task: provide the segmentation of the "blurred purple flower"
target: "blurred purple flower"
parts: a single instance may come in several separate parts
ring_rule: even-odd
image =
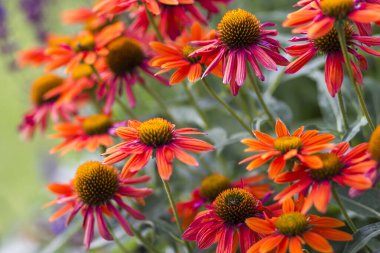
[[[46,32],[43,26],[43,17],[44,19],[43,10],[45,0],[19,0],[20,6],[21,10],[22,9],[26,16],[29,22],[35,27],[38,39],[42,41],[44,41],[46,34]]]

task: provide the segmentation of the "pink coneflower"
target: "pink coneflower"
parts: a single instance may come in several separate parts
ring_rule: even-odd
[[[234,0],[194,0],[198,3],[206,10],[207,10],[209,14],[215,14],[219,13],[219,9],[217,5],[220,4],[228,5],[229,3],[233,1]]]
[[[371,23],[380,21],[380,5],[377,3],[370,3],[369,1],[353,0],[317,0],[313,1],[301,1],[301,9],[291,13],[287,17],[287,19],[283,22],[283,26],[288,27],[295,27],[294,32],[299,33],[307,33],[309,38],[316,39],[325,35],[332,30],[336,22],[348,19],[356,23],[361,30],[366,30],[368,27],[362,25],[367,25]]]
[[[149,196],[154,190],[147,188],[140,189],[129,186],[133,184],[148,182],[150,178],[146,176],[139,177],[121,178],[116,168],[112,166],[93,161],[88,161],[78,167],[75,177],[70,183],[64,184],[50,184],[48,187],[50,191],[57,195],[56,199],[45,206],[58,205],[64,205],[50,217],[49,221],[53,221],[61,217],[66,214],[69,214],[65,224],[68,225],[75,216],[80,212],[84,220],[83,224],[85,232],[84,239],[84,244],[88,250],[94,235],[95,218],[96,219],[99,233],[105,240],[114,240],[107,227],[104,215],[110,216],[116,218],[127,234],[131,236],[133,235],[130,225],[124,215],[122,215],[121,210],[125,211],[131,216],[136,219],[141,220],[145,218],[142,213],[125,203],[122,198],[127,197],[137,200]]]
[[[288,73],[295,73],[298,71],[317,54],[321,54],[326,55],[325,74],[325,81],[329,92],[331,96],[334,96],[340,91],[344,76],[343,67],[344,61],[337,32],[335,28],[334,28],[325,35],[317,39],[309,39],[304,37],[300,38],[296,37],[290,40],[293,42],[305,42],[305,44],[291,46],[286,49],[287,53],[298,58],[288,65],[285,72]],[[359,48],[368,53],[376,56],[380,56],[380,53],[368,47],[375,46],[380,45],[380,38],[359,35],[354,31],[352,26],[348,24],[344,26],[348,52],[358,60],[349,62],[353,70],[355,79],[358,84],[363,84],[363,78],[361,70],[366,70],[368,66],[366,59],[362,55],[357,52],[356,48]]]
[[[208,209],[199,213],[184,233],[183,238],[189,241],[195,241],[200,249],[206,249],[210,247],[214,244],[217,244],[216,253],[235,253],[240,243],[240,252],[245,252],[256,242],[260,240],[260,235],[249,229],[245,223],[245,220],[252,217],[264,218],[264,213],[265,209],[260,201],[247,191],[241,188],[232,188],[224,191],[219,195]]]
[[[155,118],[142,122],[135,120],[128,121],[128,127],[121,127],[116,130],[116,134],[125,141],[107,149],[105,153],[107,156],[103,162],[107,164],[113,164],[128,158],[130,159],[125,163],[122,173],[123,176],[131,173],[135,173],[143,168],[148,162],[155,151],[157,167],[160,177],[164,180],[169,180],[173,170],[172,165],[175,158],[186,164],[193,166],[198,166],[196,159],[184,151],[197,152],[208,152],[214,150],[213,146],[204,141],[185,136],[183,135],[204,134],[196,129],[190,128],[175,129],[175,125],[162,118]]]
[[[234,96],[238,94],[238,90],[244,83],[246,79],[247,70],[247,61],[261,81],[265,79],[259,66],[260,63],[264,68],[271,70],[277,70],[277,65],[287,66],[288,60],[279,54],[280,45],[278,41],[269,37],[277,35],[277,30],[266,30],[263,28],[275,25],[271,23],[265,23],[261,24],[259,20],[250,12],[240,9],[236,9],[226,13],[218,25],[218,37],[214,40],[194,42],[194,45],[202,47],[189,56],[199,55],[212,60],[202,76],[202,78],[206,77],[222,60],[223,64],[223,83],[230,84],[231,91]]]
[[[323,167],[318,169],[313,169],[303,165],[295,166],[292,172],[286,172],[276,178],[276,183],[293,183],[276,196],[274,200],[279,200],[283,201],[293,196],[298,193],[306,194],[305,202],[303,207],[303,211],[308,211],[313,204],[319,212],[326,212],[331,196],[331,187],[334,182],[342,186],[348,186],[357,190],[365,190],[372,187],[372,180],[365,174],[376,166],[376,162],[370,159],[370,155],[368,152],[368,143],[361,144],[349,151],[349,144],[344,142],[339,144],[329,153],[322,153],[318,155],[323,163]]]
[[[50,116],[54,122],[61,120],[69,120],[74,113],[78,110],[74,100],[66,103],[56,103],[60,98],[60,94],[53,96],[47,96],[49,92],[60,87],[60,86],[64,85],[65,80],[62,78],[53,74],[45,74],[34,81],[31,88],[31,99],[33,108],[25,114],[22,122],[19,126],[19,130],[22,136],[27,139],[31,138],[38,127],[44,132],[47,126]]]

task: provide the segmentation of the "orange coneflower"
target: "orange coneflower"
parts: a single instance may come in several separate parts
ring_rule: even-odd
[[[368,152],[368,143],[361,144],[349,151],[349,144],[345,142],[336,145],[334,149],[328,153],[322,153],[317,155],[322,160],[323,166],[318,169],[313,169],[303,165],[296,165],[292,172],[287,172],[278,176],[275,181],[279,183],[293,183],[276,196],[274,200],[284,200],[293,196],[298,193],[307,194],[303,208],[303,211],[307,211],[314,204],[318,211],[326,213],[332,192],[331,188],[334,181],[342,186],[348,186],[357,190],[365,190],[372,187],[372,181],[366,174],[376,166],[376,162],[370,159],[370,155]]]
[[[192,222],[199,211],[200,208],[205,207],[209,204],[213,202],[220,193],[227,189],[234,188],[243,188],[248,191],[254,196],[259,199],[261,199],[271,194],[270,188],[270,184],[259,183],[265,179],[265,175],[255,175],[232,182],[229,178],[219,174],[213,174],[202,179],[201,185],[192,192],[191,196],[191,200],[182,202],[177,202],[176,206],[177,206],[178,213],[181,219],[183,228],[187,228],[190,223]]]
[[[287,17],[287,19],[283,22],[283,26],[288,27],[295,27],[294,32],[301,33],[306,32],[311,39],[316,39],[327,34],[334,26],[335,22],[347,19],[353,21],[357,24],[363,35],[368,35],[368,32],[365,32],[366,26],[371,23],[380,21],[380,4],[376,3],[371,3],[360,0],[316,0],[312,1],[302,1],[301,9],[291,13]]]
[[[204,134],[193,128],[187,128],[175,129],[175,125],[164,119],[160,118],[155,118],[142,122],[135,120],[128,120],[128,127],[121,127],[116,129],[116,134],[125,141],[108,149],[104,154],[108,156],[103,161],[107,164],[113,164],[128,158],[130,159],[125,163],[122,173],[122,176],[137,172],[146,165],[155,151],[157,167],[160,177],[164,180],[169,180],[172,173],[172,164],[175,157],[182,162],[192,166],[198,166],[198,161],[184,151],[199,152],[208,152],[215,149],[212,145],[204,141],[185,136],[183,135]]]
[[[60,152],[64,154],[72,150],[77,151],[81,150],[86,149],[93,152],[100,146],[106,147],[112,145],[113,141],[110,135],[110,130],[112,129],[113,123],[110,116],[102,114],[97,114],[89,116],[84,117],[76,116],[76,122],[68,122],[60,123],[54,126],[54,129],[58,132],[50,136],[52,138],[63,138],[64,140],[62,143],[55,147],[49,152],[53,153]]]
[[[345,232],[335,229],[346,225],[341,220],[328,217],[322,217],[315,215],[309,215],[299,211],[302,207],[302,203],[295,203],[290,199],[283,203],[283,214],[277,217],[261,219],[255,217],[246,219],[246,225],[255,232],[266,236],[253,245],[246,253],[267,253],[276,251],[278,253],[303,253],[302,246],[305,243],[318,252],[325,253],[333,253],[333,248],[327,240],[338,241],[348,241],[352,240],[352,236]]]
[[[245,223],[246,218],[256,217],[261,220],[266,216],[272,216],[272,212],[262,205],[261,201],[246,190],[242,188],[231,188],[221,192],[211,205],[207,207],[207,210],[200,212],[184,233],[182,237],[186,240],[191,241],[195,241],[200,249],[206,249],[210,247],[214,244],[217,244],[216,253],[235,253],[240,245],[240,252],[246,252],[253,244],[261,239],[261,235],[249,229]]]
[[[62,12],[61,19],[64,24],[84,24],[84,28],[89,31],[92,32],[97,32],[108,24],[109,24],[109,20],[105,17],[101,16],[99,16],[89,8],[81,7],[81,8],[70,10],[66,10]]]
[[[121,178],[116,168],[112,166],[103,164],[95,161],[88,161],[78,167],[75,177],[70,183],[62,184],[49,184],[48,187],[50,191],[57,195],[56,199],[45,206],[57,205],[64,205],[50,217],[49,221],[53,221],[61,217],[66,214],[69,214],[66,221],[67,226],[75,216],[80,212],[84,220],[83,224],[85,232],[84,239],[84,244],[88,250],[94,235],[95,218],[96,217],[99,234],[106,240],[114,240],[107,227],[104,215],[115,217],[128,235],[134,235],[127,220],[120,210],[124,210],[131,216],[136,219],[140,220],[144,219],[144,215],[127,204],[123,201],[122,197],[128,197],[137,200],[149,196],[154,190],[145,187],[140,189],[129,186],[130,185],[149,181],[150,177],[146,176],[139,177]]]
[[[165,43],[157,42],[151,42],[150,46],[159,54],[150,60],[150,64],[154,67],[158,67],[163,69],[156,74],[161,74],[175,69],[175,71],[169,80],[170,84],[176,84],[182,82],[187,77],[190,82],[194,82],[198,80],[202,73],[202,67],[205,63],[201,56],[188,56],[197,49],[190,44],[191,41],[197,41],[214,39],[215,35],[214,31],[207,33],[203,31],[201,25],[196,21],[192,26],[190,34],[187,30],[184,30],[180,37],[177,38],[175,42],[169,42]],[[221,64],[219,64],[218,68],[214,69],[213,73],[217,75],[221,76]]]
[[[248,170],[252,170],[261,166],[270,160],[273,160],[270,165],[268,171],[270,178],[274,178],[282,172],[287,162],[294,158],[312,168],[321,168],[323,165],[322,160],[315,154],[332,146],[330,143],[335,137],[331,134],[319,134],[319,130],[309,130],[304,132],[304,128],[303,126],[299,128],[291,134],[283,122],[279,119],[277,119],[275,130],[276,129],[277,139],[259,131],[252,131],[257,139],[258,140],[246,139],[242,140],[241,142],[250,147],[244,151],[258,153],[241,161],[240,163],[250,162],[247,167]]]
[[[45,74],[35,80],[32,85],[30,94],[33,108],[25,114],[22,122],[19,126],[19,131],[24,138],[31,138],[35,132],[36,128],[40,127],[41,131],[45,131],[50,117],[51,117],[55,123],[62,119],[65,120],[70,120],[71,116],[77,112],[76,100],[73,100],[58,104],[57,101],[61,98],[61,94],[55,94],[55,96],[47,96],[49,92],[64,85],[65,81],[63,78],[53,74]]]

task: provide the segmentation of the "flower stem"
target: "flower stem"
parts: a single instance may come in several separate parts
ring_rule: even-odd
[[[178,230],[179,230],[182,236],[183,232],[183,231],[181,226],[177,208],[176,207],[176,206],[172,193],[168,182],[162,179],[162,182],[166,193],[171,207],[172,208]],[[192,252],[190,244],[186,241],[184,241],[184,243],[189,253]]]
[[[239,117],[231,107],[220,98],[210,86],[205,78],[203,79],[202,79],[204,86],[211,96],[221,104],[240,124],[243,128],[247,130],[252,136],[253,134],[250,127]]]
[[[375,127],[372,120],[367,108],[364,98],[359,86],[358,85],[355,80],[354,74],[350,63],[350,59],[347,48],[345,33],[344,28],[344,24],[341,22],[339,22],[336,29],[337,31],[341,49],[343,56],[346,68],[351,82],[354,87],[357,96],[359,101],[360,107],[362,112],[365,116],[372,131],[376,128]]]
[[[340,90],[338,93],[338,99],[339,105],[341,112],[344,125],[345,130],[347,131],[349,129],[348,118],[347,120],[347,115],[344,104],[342,92]]]
[[[131,229],[134,234],[148,251],[152,253],[160,253],[152,244],[147,241],[137,229],[134,229],[131,225]]]
[[[209,127],[209,122],[208,122],[206,114],[204,112],[199,106],[196,101],[187,84],[185,83],[184,82],[183,86],[186,93],[190,101],[190,102],[193,106],[201,118],[205,125],[208,130]]]
[[[165,41],[163,39],[163,37],[160,32],[157,25],[151,12],[148,10],[147,5],[148,4],[144,4],[146,13],[150,23],[155,31],[156,34],[159,41],[161,42]]]
[[[130,117],[134,119],[137,119],[136,113],[135,115],[134,113],[128,106],[124,104],[122,100],[118,97],[116,97],[116,101],[125,113]]]
[[[107,220],[105,220],[107,227],[109,231],[112,236],[114,241],[117,245],[120,248],[121,252],[127,253],[130,251],[128,251],[117,237],[113,231],[113,230],[111,226]]]
[[[170,120],[174,120],[174,118],[172,114],[170,112],[168,108],[161,97],[160,96],[154,89],[147,85],[143,83],[141,83],[141,85],[145,90],[148,93],[154,98],[157,103],[168,117],[169,117]]]
[[[246,71],[248,72],[248,77],[249,78],[251,83],[258,98],[259,102],[261,106],[264,110],[274,128],[275,124],[275,119],[271,112],[270,111],[261,94],[260,88],[259,87],[250,69]]]

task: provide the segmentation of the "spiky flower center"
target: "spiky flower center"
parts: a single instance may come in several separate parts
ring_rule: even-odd
[[[304,214],[297,212],[293,212],[289,213],[285,213],[280,216],[275,222],[275,226],[281,234],[288,236],[293,236],[300,235],[307,230],[308,226],[308,219]]]
[[[213,201],[219,194],[225,190],[230,188],[231,184],[230,180],[226,177],[219,174],[213,174],[203,179],[201,183],[200,191],[200,195],[210,201]]]
[[[48,99],[44,98],[47,93],[55,88],[56,88],[62,84],[64,80],[60,77],[53,74],[46,74],[36,79],[32,85],[31,90],[31,98],[32,102],[36,105],[42,105],[42,104],[55,101],[57,98],[57,96]]]
[[[336,52],[341,51],[338,34],[335,28],[333,28],[325,35],[317,39],[313,40],[315,46],[319,51],[320,53],[327,54],[332,52]],[[351,39],[354,32],[353,27],[350,25],[345,25],[344,28],[346,41],[349,46]]]
[[[112,123],[109,117],[105,115],[101,114],[95,114],[97,115],[92,115],[85,118],[82,124],[83,124],[83,128],[88,135],[94,135],[103,134],[107,133],[110,128],[112,125]]]
[[[88,34],[81,36],[74,40],[74,44],[73,46],[75,51],[77,52],[86,51],[90,51],[94,50],[95,46],[95,39],[92,35]]]
[[[167,144],[171,142],[173,138],[173,125],[168,121],[162,118],[153,118],[142,123],[138,128],[138,133],[140,141],[145,144],[150,146],[157,147]]]
[[[75,191],[80,199],[84,204],[97,206],[104,205],[108,201],[112,199],[118,190],[119,186],[119,182],[117,169],[112,166],[103,164],[99,162],[93,161],[89,161],[79,166],[74,179],[74,187]]]
[[[110,69],[117,75],[121,76],[127,73],[131,72],[143,62],[145,57],[143,50],[138,41],[134,39],[125,37],[121,37],[111,42],[108,46],[109,52],[106,58],[107,63]]]
[[[217,29],[220,36],[221,41],[231,49],[248,47],[256,42],[260,37],[261,30],[260,29],[260,21],[251,13],[242,9],[236,9],[227,12],[222,19],[218,25]]]
[[[336,154],[331,153],[327,153],[325,154],[319,154],[318,157],[322,160],[323,166],[322,168],[318,169],[312,169],[310,173],[311,173],[311,175],[314,179],[319,180],[329,179],[333,176],[338,175],[343,165],[339,158]]]
[[[280,137],[274,140],[274,145],[275,149],[284,153],[289,151],[293,149],[299,149],[302,145],[302,143],[301,138],[294,136],[282,136],[284,137]]]
[[[82,78],[91,76],[93,73],[93,71],[89,64],[80,64],[74,68],[71,73],[74,80],[78,80]]]
[[[320,4],[323,14],[340,19],[345,18],[348,13],[353,9],[355,4],[353,0],[320,0]]]
[[[377,127],[373,133],[372,134],[369,143],[369,152],[372,156],[372,158],[378,162],[380,162],[380,126],[377,126]]]
[[[189,55],[195,51],[196,49],[196,48],[190,45],[187,45],[183,47],[182,52],[182,53],[187,60],[192,63],[196,63],[200,61],[201,57],[200,56],[196,56],[190,57]]]
[[[240,188],[231,188],[226,190],[219,194],[213,203],[215,207],[216,214],[228,224],[232,225],[236,225],[244,222],[246,218],[252,217],[261,212],[258,208],[260,205],[260,201],[257,199],[250,193],[244,189]]]

